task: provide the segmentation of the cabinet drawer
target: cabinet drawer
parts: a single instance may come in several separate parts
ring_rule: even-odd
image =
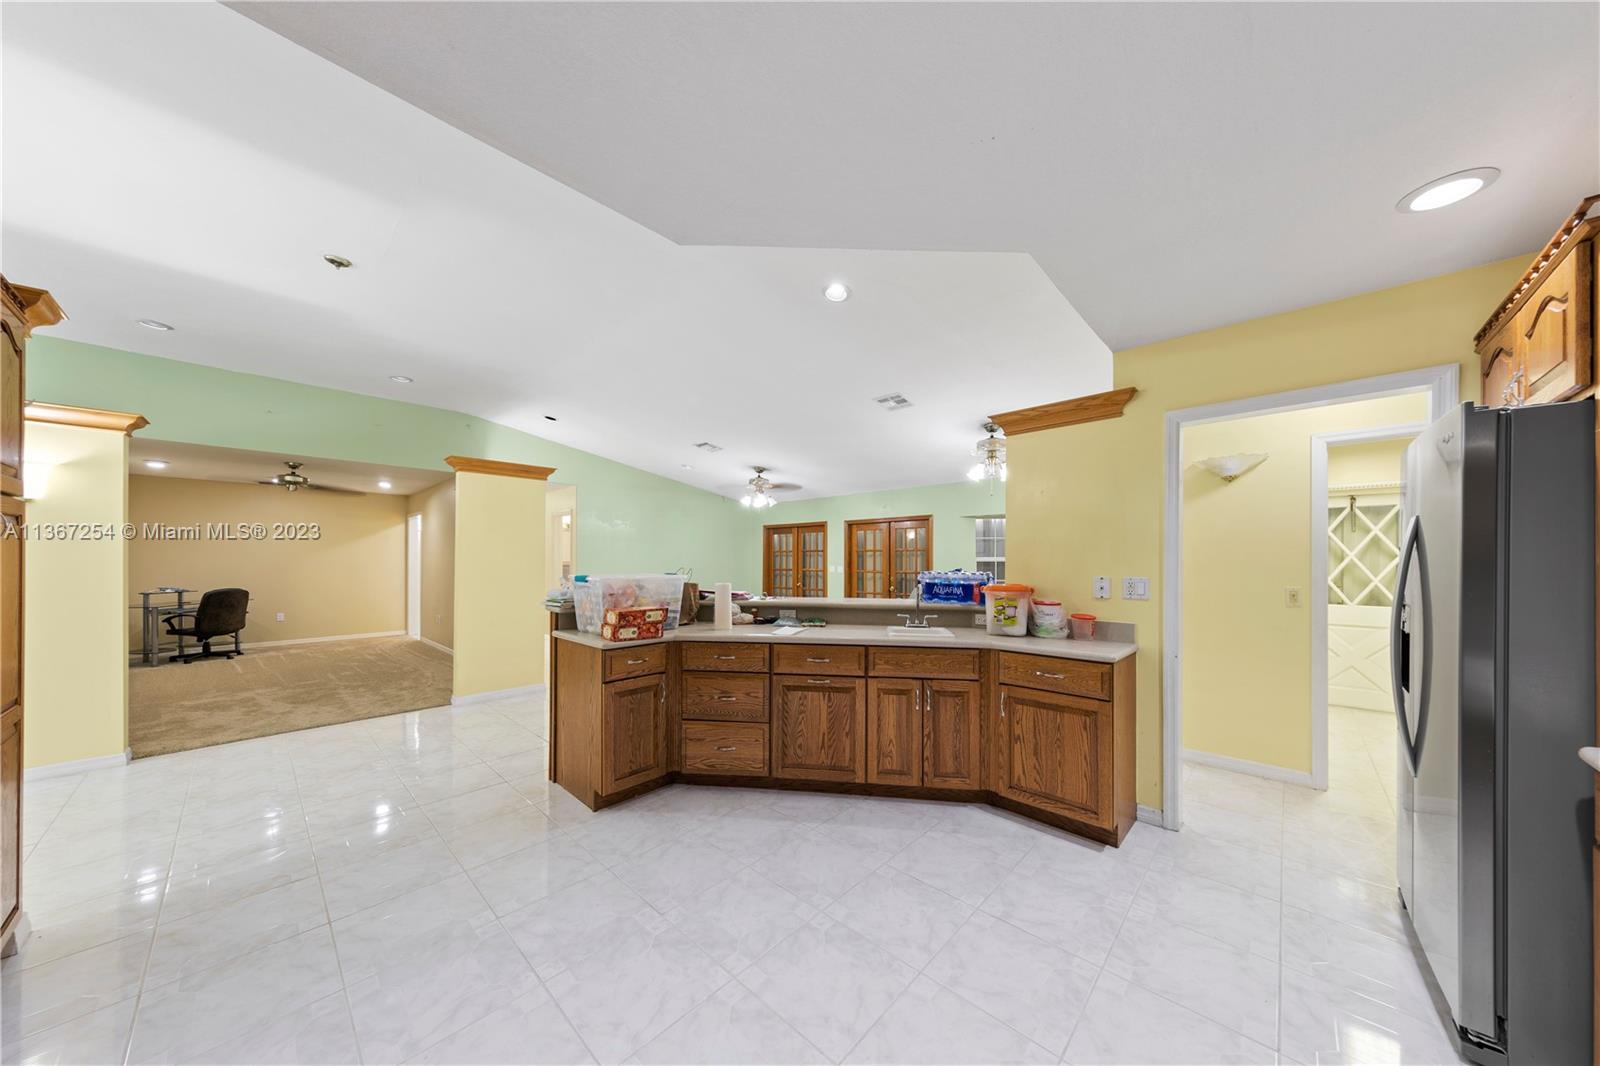
[[[739,674],[693,673],[685,672],[682,677],[681,717],[688,719],[766,722],[768,718],[767,707],[767,679],[765,675]]]
[[[610,681],[665,672],[667,646],[663,644],[650,644],[628,649],[611,649],[604,652],[603,680]]]
[[[831,676],[843,675],[860,676],[865,674],[865,648],[860,646],[819,646],[811,647],[781,646],[774,649],[773,668],[774,673]]]
[[[682,724],[683,769],[685,773],[730,774],[766,776],[768,763],[768,731],[766,725],[745,723],[689,721]]]
[[[1000,684],[1011,684],[1105,700],[1111,697],[1112,664],[1087,662],[1046,656],[1001,652],[998,656],[997,674]]]
[[[979,650],[973,649],[900,648],[870,647],[868,651],[868,673],[873,676],[975,680],[979,677]]]
[[[682,666],[684,670],[709,671],[766,672],[768,668],[768,649],[765,645],[750,643],[694,642],[682,644]]]

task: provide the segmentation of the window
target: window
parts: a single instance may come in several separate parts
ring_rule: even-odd
[[[992,573],[997,582],[1005,580],[1005,517],[985,517],[975,520],[975,570]]]

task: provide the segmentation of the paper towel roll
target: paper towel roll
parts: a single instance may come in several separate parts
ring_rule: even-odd
[[[713,629],[720,630],[731,630],[733,626],[733,617],[732,588],[731,583],[725,582],[714,583],[714,610]]]

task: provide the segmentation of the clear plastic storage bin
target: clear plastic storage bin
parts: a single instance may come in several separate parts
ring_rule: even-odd
[[[665,607],[668,611],[664,629],[670,631],[678,626],[686,576],[679,574],[638,574],[634,575],[588,575],[585,580],[573,584],[574,604],[579,630],[599,634],[605,610],[613,608]]]

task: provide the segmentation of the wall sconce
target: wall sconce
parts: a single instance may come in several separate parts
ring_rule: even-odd
[[[1240,476],[1263,463],[1269,456],[1264,453],[1241,453],[1232,455],[1206,458],[1198,461],[1198,465],[1214,474],[1224,481],[1230,483]]]

